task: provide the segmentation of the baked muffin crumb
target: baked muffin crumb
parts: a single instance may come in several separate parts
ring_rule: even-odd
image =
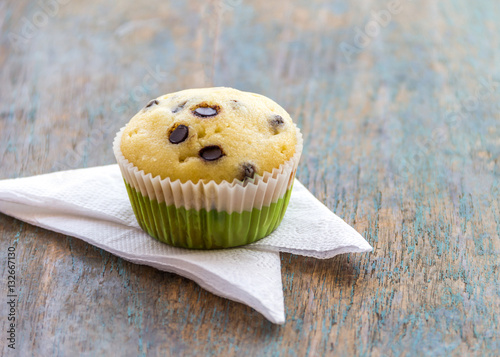
[[[213,180],[217,183],[224,181],[243,180],[271,171],[294,156],[297,141],[295,127],[288,113],[271,99],[257,94],[245,92],[230,88],[213,88],[191,89],[165,95],[151,101],[128,123],[122,136],[120,148],[125,158],[146,173],[183,182],[190,180],[195,183],[201,180],[206,183]]]

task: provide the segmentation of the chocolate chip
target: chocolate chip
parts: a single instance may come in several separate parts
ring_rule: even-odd
[[[152,100],[144,107],[147,108],[148,108],[154,105],[158,105],[159,104],[158,100],[154,99],[156,100]]]
[[[213,145],[209,146],[207,146],[203,148],[199,151],[199,156],[205,160],[208,161],[213,161],[218,159],[225,155],[224,154],[222,150],[219,146]]]
[[[180,104],[179,105],[172,109],[172,113],[176,113],[182,110],[187,102],[184,102]]]
[[[182,125],[179,125],[170,133],[169,140],[172,144],[178,144],[184,141],[185,141],[188,136],[189,132],[189,128],[187,126],[180,124]]]
[[[209,117],[217,115],[219,111],[219,107],[217,106],[210,106],[200,105],[200,106],[193,110],[193,114],[200,117]]]
[[[284,123],[284,122],[283,118],[279,115],[273,115],[273,116],[270,120],[270,125],[273,127],[278,127],[283,125]]]
[[[242,181],[243,181],[248,178],[253,178],[256,172],[256,169],[254,165],[249,163],[245,163],[241,165],[241,174],[239,179]]]

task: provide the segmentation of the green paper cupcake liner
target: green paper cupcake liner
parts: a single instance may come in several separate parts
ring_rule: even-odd
[[[267,236],[277,228],[283,219],[290,197],[292,188],[288,189],[283,197],[271,205],[249,211],[226,213],[215,210],[177,208],[173,205],[166,205],[165,202],[160,203],[143,195],[125,182],[126,188],[137,220],[142,229],[151,236],[162,242],[173,246],[194,249],[215,249],[235,247],[252,243]]]

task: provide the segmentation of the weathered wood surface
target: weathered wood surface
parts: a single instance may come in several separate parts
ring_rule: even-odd
[[[114,163],[111,142],[115,132],[152,96],[191,87],[225,85],[269,95],[290,112],[305,134],[305,150],[297,177],[320,199],[364,235],[375,248],[372,254],[339,256],[325,261],[282,254],[282,271],[287,320],[284,326],[273,325],[248,307],[212,295],[185,278],[127,262],[73,238],[45,231],[0,214],[1,276],[6,277],[7,247],[16,245],[19,298],[16,352],[6,349],[7,309],[2,292],[0,321],[2,355],[42,356],[95,355],[333,355],[337,356],[500,355],[500,296],[499,273],[500,235],[500,114],[499,88],[500,82],[500,3],[496,1],[400,1],[397,10],[384,1],[266,1],[224,0],[220,2],[67,0],[57,7],[45,6],[45,20],[37,1],[0,1],[0,178],[27,176],[58,170]],[[369,21],[381,10],[395,10],[378,31]],[[356,37],[368,25],[369,38]],[[28,37],[22,41],[11,34]]]

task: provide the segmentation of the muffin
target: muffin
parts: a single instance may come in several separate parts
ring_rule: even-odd
[[[122,173],[134,212],[139,224],[148,234],[162,242],[179,247],[199,249],[213,249],[233,247],[251,243],[266,236],[278,227],[284,215],[290,196],[293,180],[302,149],[302,136],[286,111],[268,97],[229,88],[205,88],[186,90],[162,96],[152,100],[119,131],[114,142],[114,152]]]

